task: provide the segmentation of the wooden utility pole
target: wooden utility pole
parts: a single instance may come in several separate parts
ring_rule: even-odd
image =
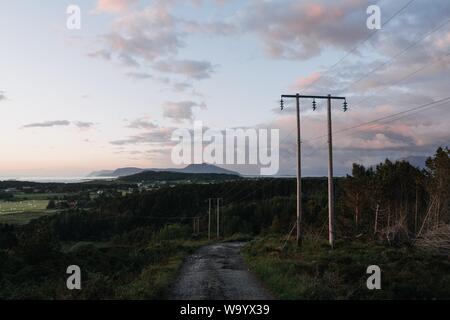
[[[328,192],[329,226],[329,242],[331,247],[334,248],[335,229],[334,202],[334,195],[333,172],[333,162],[332,139],[332,131],[331,108],[331,95],[328,95],[327,104],[328,106],[327,111],[328,133]]]
[[[297,209],[296,226],[297,235],[296,239],[297,243],[297,246],[301,246],[302,240],[302,232],[301,228],[302,224],[302,190],[301,177],[302,179],[301,170],[301,146],[300,113],[300,98],[298,93],[296,96],[296,101],[297,123],[297,201],[296,205]]]
[[[378,223],[379,207],[380,207],[379,203],[377,203],[376,207],[375,216],[374,229],[374,233],[375,235],[378,231]]]
[[[213,199],[209,198],[209,200],[208,198],[209,202],[208,219],[208,240],[211,240],[211,200]]]
[[[417,230],[418,214],[418,186],[416,182],[416,187],[415,202],[415,206],[414,223],[414,233],[417,234]]]
[[[221,237],[220,236],[220,198],[217,198],[217,220],[216,218],[217,222],[217,238]]]
[[[197,217],[197,234],[200,234],[200,217]]]
[[[281,95],[281,110],[283,110],[284,106],[283,98],[295,98],[297,102],[297,218],[296,222],[297,228],[297,245],[300,246],[301,244],[303,234],[302,229],[302,216],[301,185],[301,145],[300,122],[300,98],[309,99],[313,99],[313,110],[317,109],[315,99],[326,99],[328,103],[327,113],[328,117],[328,142],[329,146],[328,171],[328,189],[329,223],[329,241],[332,248],[334,247],[335,228],[334,205],[333,174],[332,140],[331,106],[331,100],[334,99],[344,100],[343,110],[347,112],[347,102],[345,97],[337,97],[329,95],[325,96],[318,96],[294,94],[296,95]]]
[[[193,233],[195,236],[196,232],[196,218],[195,217],[191,218],[193,219]]]
[[[297,117],[296,121],[297,125],[297,186],[296,209],[296,240],[297,246],[301,246],[302,240],[302,198],[301,177],[302,179],[301,170],[301,130],[300,123],[301,125],[300,116],[300,95],[296,94],[295,96],[288,96],[296,98],[296,113]],[[281,111],[284,107],[283,100],[281,100]],[[287,97],[283,95],[282,98]]]

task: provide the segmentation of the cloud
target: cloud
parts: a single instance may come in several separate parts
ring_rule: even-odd
[[[111,52],[107,51],[109,50],[101,49],[103,50],[99,50],[89,53],[88,56],[92,58],[100,58],[108,61],[111,60]]]
[[[207,108],[204,102],[199,104],[195,102],[191,101],[182,101],[180,102],[168,102],[164,103],[163,108],[163,117],[174,119],[176,121],[189,120],[193,120],[193,107]]]
[[[120,146],[132,145],[141,144],[162,144],[166,145],[172,143],[171,138],[172,132],[176,129],[169,127],[156,127],[146,132],[136,135],[131,136],[125,139],[111,141],[110,143],[113,145]]]
[[[136,80],[140,80],[150,78],[148,68],[172,76],[184,76],[189,79],[198,80],[210,78],[215,68],[209,61],[178,58],[179,50],[185,46],[185,39],[191,33],[230,34],[235,27],[224,22],[220,21],[200,23],[187,20],[173,15],[172,11],[173,7],[179,1],[154,1],[142,10],[136,10],[123,14],[115,19],[109,31],[101,36],[97,49],[92,51],[88,56],[105,60],[116,61],[127,67],[139,68],[137,72],[128,72],[128,76]],[[178,92],[187,90],[191,85],[178,80],[169,87]]]
[[[173,83],[172,86],[173,90],[175,90],[177,92],[182,92],[188,89],[191,89],[192,87],[193,86],[189,83],[185,82],[175,82],[177,83]]]
[[[145,118],[141,118],[132,121],[126,126],[127,128],[138,129],[143,129],[152,130],[158,128],[158,126],[152,122],[149,121]]]
[[[22,128],[50,128],[55,127],[68,126],[72,125],[80,129],[84,130],[94,128],[95,124],[91,122],[79,121],[73,121],[73,122],[66,120],[55,120],[51,121],[48,121],[32,123],[22,126]]]
[[[209,78],[214,69],[211,63],[207,61],[185,60],[171,60],[169,61],[160,61],[154,64],[154,68],[159,71],[165,73],[171,73],[183,75],[194,79],[199,80]]]
[[[122,56],[136,60],[153,61],[159,57],[177,53],[179,48],[183,46],[182,36],[176,27],[176,20],[169,12],[167,6],[160,2],[156,2],[142,10],[132,12],[115,20],[112,31],[103,36],[108,51],[114,52],[118,57]]]
[[[130,55],[125,53],[122,53],[118,55],[118,59],[121,64],[127,67],[131,67],[135,68],[140,67],[140,63],[134,58]]]
[[[262,40],[269,56],[275,58],[298,59],[307,59],[319,55],[324,47],[330,46],[347,49],[359,40],[365,38],[370,31],[365,27],[367,15],[365,11],[370,1],[366,0],[333,2],[324,0],[315,2],[292,0],[282,1],[254,1],[246,8],[240,22],[241,26],[245,31],[257,34]]]
[[[317,81],[321,76],[322,75],[318,72],[313,72],[313,73],[305,77],[298,79],[295,83],[293,87],[296,89],[301,90],[309,86]]]
[[[137,0],[99,0],[97,1],[97,5],[96,7],[97,11],[108,12],[118,13],[126,10],[139,1]]]
[[[31,123],[23,126],[23,128],[46,128],[58,126],[68,126],[70,125],[70,121],[66,120],[57,120],[53,121],[48,121],[35,123]]]
[[[237,34],[239,31],[238,27],[234,24],[225,22],[224,21],[202,22],[200,23],[196,21],[184,21],[183,26],[183,30],[189,33],[205,34],[210,35],[218,35],[227,36]]]
[[[90,129],[94,127],[95,125],[96,124],[92,122],[76,121],[72,123],[74,125],[80,129]]]
[[[126,73],[127,76],[135,80],[140,80],[151,79],[152,77],[153,76],[149,74],[144,72],[130,72]]]

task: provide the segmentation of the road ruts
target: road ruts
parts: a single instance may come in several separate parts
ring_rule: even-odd
[[[169,298],[173,300],[269,300],[273,298],[268,291],[263,288],[253,274],[248,271],[241,255],[240,250],[245,243],[233,242],[209,245],[202,247],[186,259],[180,271],[180,273],[170,293]]]

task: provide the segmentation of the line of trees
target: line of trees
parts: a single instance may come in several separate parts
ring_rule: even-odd
[[[130,194],[125,196],[114,195],[96,198],[93,208],[72,210],[38,220],[27,225],[7,229],[4,247],[9,247],[13,237],[39,237],[48,232],[55,236],[51,238],[62,241],[105,240],[130,232],[136,233],[139,228],[145,227],[142,232],[156,232],[168,224],[178,223],[192,227],[192,221],[187,217],[204,216],[200,221],[201,232],[206,232],[208,206],[206,200],[210,197],[223,197],[221,227],[224,237],[237,233],[258,234],[270,232],[288,233],[295,220],[295,179],[245,179],[239,181],[205,184],[180,185],[176,187]],[[448,148],[439,148],[434,156],[428,159],[425,169],[419,169],[404,161],[394,162],[388,160],[372,169],[355,164],[351,175],[335,180],[336,213],[338,238],[353,237],[359,235],[370,237],[381,237],[390,241],[415,238],[443,224],[449,224],[450,172],[450,152]],[[325,178],[304,178],[303,200],[305,226],[307,231],[325,235],[327,219],[327,183]]]
[[[367,168],[357,164],[353,165],[352,175],[346,178],[343,186],[344,190],[344,195],[343,199],[345,206],[352,211],[354,226],[358,231],[381,235],[390,241],[398,237],[403,238],[418,237],[425,232],[438,227],[449,222],[450,170],[450,152],[448,148],[439,148],[434,156],[429,158],[426,162],[426,169],[418,169],[405,161],[392,162],[388,160],[374,168]]]

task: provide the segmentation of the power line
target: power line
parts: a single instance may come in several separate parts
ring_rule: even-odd
[[[370,34],[369,35],[369,36],[364,39],[360,41],[350,50],[342,57],[335,63],[324,72],[316,79],[303,89],[304,90],[308,89],[313,85],[322,79],[322,74],[325,75],[332,70],[349,56],[355,52],[358,47],[362,44],[363,44],[372,38],[380,29],[376,29],[375,31]],[[381,25],[382,29],[385,26],[398,15],[413,3],[416,0],[411,0],[403,6],[397,11]],[[378,3],[379,1],[375,2]]]
[[[394,118],[392,121],[398,120],[400,118],[418,112],[422,111],[426,109],[432,108],[444,105],[445,103],[450,101],[450,96],[445,98],[428,103],[400,112],[366,122],[350,127],[339,130],[333,132],[334,135],[337,135],[347,131],[353,130],[367,125],[374,124],[380,121],[389,120],[392,118]],[[250,192],[244,196],[233,201],[236,202],[241,202],[262,189],[263,185],[258,188],[254,189]],[[302,141],[304,142],[308,142],[326,137],[327,135],[317,137],[310,139]],[[311,154],[306,156],[311,155],[318,151],[317,147]],[[236,194],[242,193],[241,191]]]
[[[425,34],[423,37],[417,40],[392,57],[387,61],[374,68],[370,71],[361,77],[354,81],[344,89],[340,90],[340,94],[341,93],[347,90],[357,83],[366,78],[378,70],[389,65],[397,58],[405,53],[410,49],[425,39],[430,35],[443,27],[450,22],[450,18],[444,21],[444,22]],[[402,11],[408,7],[414,0],[411,0],[393,15],[385,24],[386,24]],[[305,88],[306,89],[312,86],[316,81],[315,81]],[[291,130],[291,131],[287,137],[289,137],[295,130]],[[337,61],[339,62],[334,65],[336,65],[341,61]],[[359,45],[357,43],[356,47]]]
[[[385,85],[384,85],[378,90],[366,97],[355,103],[356,107],[357,106],[361,103],[366,101],[377,93],[381,91],[384,87],[397,85],[399,83],[413,76],[427,68],[436,64],[439,64],[443,62],[439,60],[434,62],[430,64],[426,64],[412,72],[405,76],[389,84]],[[450,56],[450,52],[444,56],[444,58]]]
[[[388,120],[394,117],[396,118],[392,120],[396,120],[402,117],[401,115],[418,112],[432,107],[436,107],[440,104],[450,101],[450,96],[445,98],[435,101],[417,106],[413,108],[396,113],[383,117],[365,122],[354,126],[341,129],[333,132],[335,134],[340,134],[340,133],[352,130],[372,124],[377,123],[384,120]],[[326,137],[326,134],[321,136],[316,137],[306,140],[308,142]]]
[[[384,87],[388,86],[392,86],[397,84],[413,76],[427,68],[433,65],[443,62],[439,60],[430,64],[427,64],[419,68],[405,76],[389,84],[385,85],[384,86]],[[364,102],[374,95],[378,92],[379,92],[384,89],[380,87],[380,89],[368,96],[362,99],[354,105],[358,106],[363,102]],[[322,135],[317,137],[316,137],[305,140],[305,142],[309,142],[314,140],[319,139],[326,137],[326,135]],[[444,58],[450,56],[450,52],[444,56]],[[344,131],[350,130],[352,128],[345,128]],[[336,130],[338,131],[334,131],[334,133],[338,133],[342,130]],[[367,123],[363,123],[356,126],[362,125]],[[374,120],[370,121],[369,122],[369,123],[373,121],[376,121]],[[386,117],[391,117],[391,115],[390,115]],[[418,108],[423,106],[421,106],[420,106],[416,108]]]
[[[440,29],[447,24],[450,20],[450,19],[427,33],[421,38],[410,45],[398,53],[388,61],[380,65],[369,72],[362,77],[358,79],[348,86],[345,90],[349,88],[358,82],[365,78],[369,76],[373,73],[381,68],[391,64],[394,60],[425,39],[430,35]],[[333,69],[341,62],[352,53],[356,50],[359,45],[367,41],[377,33],[378,29],[367,38],[362,41],[358,42],[346,55],[335,63],[335,64],[325,71],[326,74]],[[399,14],[412,4],[415,0],[410,0],[388,19],[382,26],[386,25],[391,21]],[[259,190],[255,188],[251,193],[247,194],[244,198],[237,200],[241,201],[245,199]],[[280,142],[283,143],[292,135],[292,133],[296,130],[291,130],[289,134]],[[310,87],[322,78],[320,77],[305,88],[306,89]],[[307,142],[324,137],[322,136],[306,140],[303,142]],[[228,190],[227,195],[232,191]],[[239,191],[236,195],[237,195],[243,191]],[[418,72],[421,70],[417,70],[414,74]],[[412,76],[413,74],[411,74],[406,77]],[[365,124],[361,124],[357,126],[361,126]],[[340,133],[337,130],[336,133]]]
[[[357,83],[373,74],[375,72],[388,65],[389,65],[400,56],[407,52],[410,49],[418,44],[424,40],[429,36],[442,28],[447,24],[450,22],[450,18],[444,21],[444,22],[425,34],[419,39],[415,41],[411,44],[396,54],[387,61],[382,63],[376,67],[374,68],[369,72],[365,74],[340,91],[341,93],[348,90],[348,89],[352,87]]]
[[[372,33],[367,37],[367,38],[363,40],[358,42],[345,56],[338,60],[338,61],[325,71],[325,74],[332,70],[348,56],[356,50],[360,44],[364,43],[367,41],[377,33],[377,32],[382,29],[377,29]],[[411,5],[415,0],[410,0],[398,10],[389,18],[382,24],[382,27],[386,26],[390,21],[391,21],[403,11]],[[305,89],[306,89],[310,88],[313,84],[321,79],[321,77],[320,77],[308,85]],[[292,131],[284,138],[287,139],[294,131],[295,130],[290,130]],[[376,5],[379,1],[379,0],[375,2]],[[438,30],[433,30],[436,31]]]

